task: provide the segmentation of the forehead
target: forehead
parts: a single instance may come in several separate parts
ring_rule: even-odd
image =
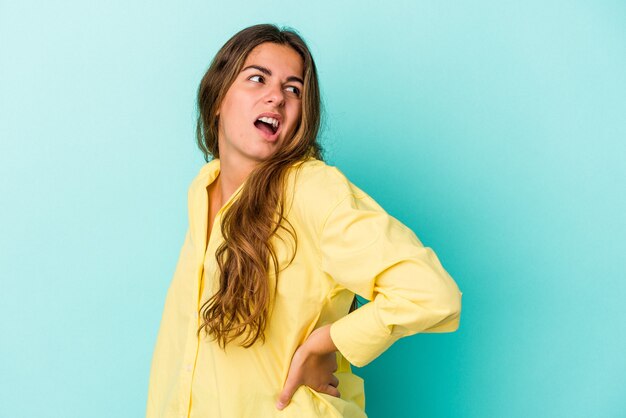
[[[301,57],[294,49],[289,46],[266,42],[259,45],[252,49],[245,60],[243,68],[253,64],[264,66],[281,76],[287,77],[293,75],[303,77],[303,62]]]

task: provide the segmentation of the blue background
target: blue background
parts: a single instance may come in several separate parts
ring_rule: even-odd
[[[151,357],[165,296],[186,230],[186,189],[204,161],[194,142],[196,89],[215,52],[233,33],[252,24],[268,22],[295,27],[309,43],[318,66],[326,111],[322,138],[329,160],[434,249],[464,294],[460,330],[449,334],[419,334],[399,341],[370,365],[353,371],[365,378],[369,417],[626,417],[626,269],[625,265],[626,5],[623,1],[298,2],[0,1],[0,280],[0,417],[143,417]]]

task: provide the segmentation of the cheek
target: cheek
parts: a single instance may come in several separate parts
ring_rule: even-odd
[[[241,102],[236,96],[231,96],[223,100],[220,112],[220,120],[225,130],[240,130],[245,127],[245,123],[247,120],[245,116],[241,111]]]
[[[302,112],[301,109],[300,104],[299,104],[294,107],[292,114],[291,123],[290,125],[291,129],[295,129],[295,128],[299,123],[302,116]]]

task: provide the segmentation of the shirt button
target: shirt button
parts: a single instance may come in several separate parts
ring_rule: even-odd
[[[189,373],[190,372],[192,371],[192,364],[187,364],[186,369]]]

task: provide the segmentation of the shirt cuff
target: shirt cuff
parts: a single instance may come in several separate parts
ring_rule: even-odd
[[[352,364],[357,367],[362,367],[366,365],[385,351],[396,341],[402,336],[400,335],[393,335],[389,329],[381,323],[377,313],[375,302],[372,301],[334,322],[330,328],[330,335],[333,342],[341,354]]]

